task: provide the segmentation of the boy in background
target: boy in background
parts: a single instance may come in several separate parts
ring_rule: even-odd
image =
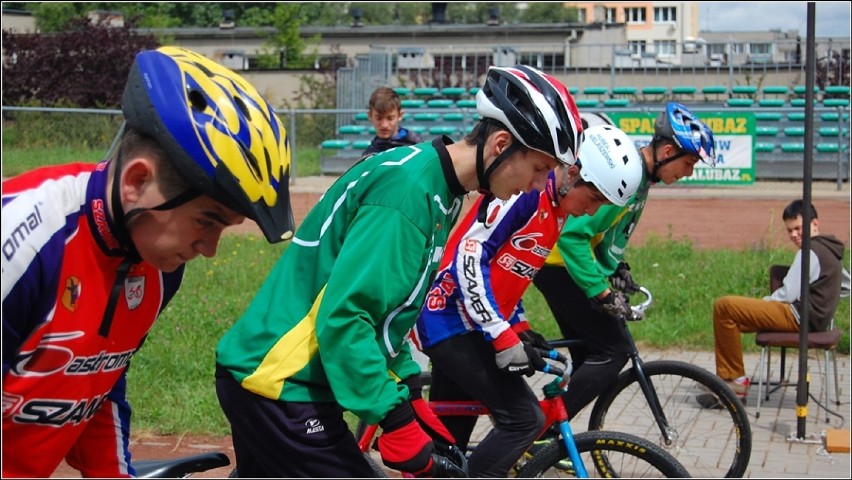
[[[392,89],[388,87],[379,87],[371,95],[368,108],[368,118],[374,127],[377,135],[372,139],[371,144],[363,153],[362,157],[387,150],[398,146],[411,145],[424,141],[419,135],[407,129],[399,126],[404,114],[399,95]]]

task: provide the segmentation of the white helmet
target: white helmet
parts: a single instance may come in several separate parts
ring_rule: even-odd
[[[592,126],[603,125],[614,125],[614,123],[610,117],[606,114],[602,112],[594,112],[584,111],[580,113],[583,128],[587,128]]]
[[[577,164],[581,165],[580,175],[582,179],[595,185],[614,205],[624,206],[630,198],[637,190],[643,178],[642,159],[633,142],[622,130],[610,125],[596,125],[585,129],[582,134]]]

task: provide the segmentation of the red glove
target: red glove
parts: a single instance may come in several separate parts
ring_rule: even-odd
[[[427,403],[422,397],[422,381],[419,375],[414,375],[400,382],[408,386],[409,390],[409,401],[414,411],[415,416],[422,429],[434,440],[442,441],[448,445],[454,445],[456,442],[452,434],[448,431],[446,427],[434,413]]]
[[[379,451],[384,464],[390,468],[418,476],[430,474],[434,466],[432,455],[434,451],[434,446],[430,438],[420,427],[415,419],[414,412],[409,402],[404,402],[394,408],[379,424],[384,431],[378,440]]]

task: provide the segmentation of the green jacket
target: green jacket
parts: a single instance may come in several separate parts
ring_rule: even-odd
[[[548,264],[553,265],[560,261],[564,264],[575,283],[584,291],[589,298],[596,296],[609,288],[608,277],[615,272],[619,262],[623,260],[624,252],[630,237],[633,233],[643,211],[651,185],[648,173],[645,172],[640,186],[637,191],[624,207],[609,205],[601,206],[593,216],[568,217],[557,242],[558,259],[548,258]]]
[[[396,382],[421,371],[411,357],[406,338],[417,317],[442,256],[444,246],[460,211],[464,192],[455,174],[443,141],[439,138],[432,142],[396,148],[366,158],[354,165],[330,187],[300,226],[294,238],[243,315],[221,339],[216,350],[217,363],[227,369],[244,388],[267,398],[295,402],[336,402],[368,423],[376,423],[408,396],[407,387]]]

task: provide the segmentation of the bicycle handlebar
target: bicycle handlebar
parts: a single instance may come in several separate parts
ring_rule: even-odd
[[[650,291],[646,288],[642,286],[639,286],[639,290],[646,298],[644,301],[636,305],[631,305],[631,309],[633,312],[633,317],[628,320],[637,321],[645,319],[645,311],[650,307],[653,302],[653,297]]]
[[[465,478],[469,477],[469,473],[467,457],[461,449],[455,445],[435,441],[434,444],[436,453],[432,455],[434,465],[432,471],[434,477],[439,478]]]
[[[552,363],[545,362],[545,364],[539,371],[561,377],[564,379],[569,379],[572,372],[573,365],[571,359],[561,353],[555,349],[548,350],[536,348],[543,358],[553,360],[563,365],[561,367]]]

